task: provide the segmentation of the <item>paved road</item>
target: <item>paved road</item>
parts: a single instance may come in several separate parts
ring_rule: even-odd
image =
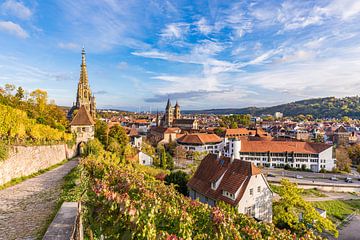
[[[43,229],[53,211],[59,196],[64,176],[73,168],[78,164],[78,160],[72,160],[57,168],[36,177],[27,180],[19,184],[0,191],[0,240],[11,240],[16,239],[29,240],[36,239],[39,231]]]
[[[359,173],[357,173],[357,171],[353,169],[351,169],[351,173],[346,174],[338,173],[321,173],[302,171],[293,171],[287,170],[280,168],[263,168],[264,173],[265,172],[269,172],[282,175],[284,174],[289,176],[300,175],[304,176],[305,178],[309,177],[310,178],[320,178],[318,179],[325,178],[329,178],[335,175],[342,179],[345,179],[346,177],[357,178],[359,177]]]
[[[360,215],[355,215],[349,223],[343,227],[342,228],[339,232],[339,240],[356,240],[360,239],[359,231],[360,223]]]

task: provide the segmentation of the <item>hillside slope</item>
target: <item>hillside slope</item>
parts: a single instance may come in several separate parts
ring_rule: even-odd
[[[237,108],[227,109],[214,109],[194,111],[182,111],[185,113],[195,113],[202,114],[200,113],[213,114],[250,114],[255,116],[259,116],[265,114],[270,114],[272,115],[276,112],[283,112],[285,116],[294,116],[302,114],[305,115],[309,114],[314,116],[316,118],[340,118],[346,116],[353,118],[360,118],[360,96],[355,96],[353,97],[338,98],[332,97],[320,98],[304,100],[294,102],[270,107],[261,108],[253,107],[243,108],[235,109]]]

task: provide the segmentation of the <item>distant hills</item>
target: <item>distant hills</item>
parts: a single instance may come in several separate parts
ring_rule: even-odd
[[[270,107],[264,107],[260,108],[258,107],[236,108],[217,109],[199,110],[194,110],[182,111],[183,113],[194,114],[250,114],[254,116],[258,116],[271,114],[272,115],[276,112],[280,112],[284,113],[284,116],[295,116],[303,114],[304,115],[311,115],[316,118],[340,118],[346,116],[353,118],[360,118],[360,96],[355,96],[353,97],[338,98],[334,97],[317,98],[293,102]]]

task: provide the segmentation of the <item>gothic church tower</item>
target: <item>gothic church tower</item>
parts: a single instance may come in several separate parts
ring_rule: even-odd
[[[175,109],[174,115],[174,119],[180,119],[181,118],[180,109],[180,104],[179,106],[178,102],[176,102],[175,108],[174,111]]]
[[[89,83],[88,78],[86,63],[86,55],[84,47],[82,50],[82,61],[81,66],[80,77],[78,85],[76,101],[76,106],[75,104],[76,109],[80,109],[81,106],[84,106],[86,110],[90,113],[91,116],[94,120],[96,117],[96,103],[95,96],[92,95]]]
[[[174,118],[174,109],[171,104],[170,99],[168,99],[168,100],[165,111],[165,126],[167,127],[171,127],[174,119],[173,116]]]

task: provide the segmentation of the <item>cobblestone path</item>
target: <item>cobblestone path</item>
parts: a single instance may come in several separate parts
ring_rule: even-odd
[[[54,169],[36,177],[27,180],[19,184],[0,191],[0,240],[27,239],[25,240],[37,239],[39,231],[43,230],[53,211],[59,196],[63,181],[63,177],[73,168],[78,164],[78,160],[72,160]]]

